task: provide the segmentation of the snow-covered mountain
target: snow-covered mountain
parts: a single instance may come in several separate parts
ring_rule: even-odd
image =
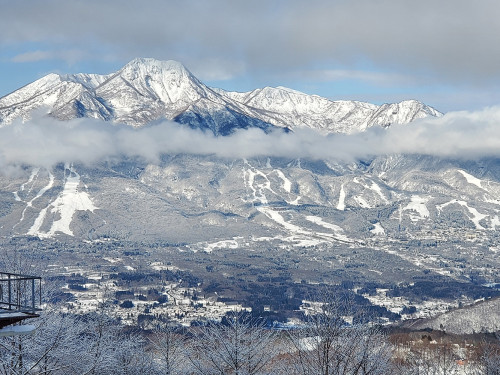
[[[223,284],[230,285],[243,278],[240,273],[244,268],[261,280],[271,280],[270,268],[282,279],[290,272],[290,285],[340,284],[349,280],[360,295],[367,295],[372,303],[387,307],[398,313],[413,305],[421,317],[434,308],[441,311],[464,296],[474,299],[496,293],[500,270],[500,162],[495,158],[471,161],[446,159],[427,155],[378,155],[371,159],[346,162],[334,159],[315,160],[293,156],[235,158],[178,153],[161,155],[158,160],[118,157],[83,165],[69,159],[50,167],[22,165],[13,173],[0,174],[0,241],[25,239],[29,244],[50,252],[96,254],[95,251],[118,251],[136,249],[132,253],[146,254],[149,248],[188,254],[182,268],[228,277]],[[74,74],[62,75],[51,74],[0,99],[0,126],[6,126],[16,119],[27,120],[33,110],[46,111],[50,116],[62,120],[85,117],[142,127],[152,122],[169,119],[219,135],[229,134],[237,128],[258,127],[267,130],[278,128],[312,128],[325,132],[354,133],[376,126],[384,127],[430,116],[441,116],[440,112],[417,101],[407,101],[379,106],[355,101],[334,101],[280,87],[268,87],[245,93],[230,92],[207,87],[178,62],[137,59],[111,75]],[[201,263],[191,262],[191,254],[203,253]],[[236,262],[243,253],[251,260],[243,266]],[[434,298],[439,302],[430,303],[426,297]]]
[[[140,58],[133,60],[118,71],[110,75],[82,74],[62,75],[50,74],[0,99],[0,126],[8,124],[18,117],[27,120],[33,110],[42,107],[52,116],[61,120],[84,117],[113,121],[139,127],[155,121],[166,119],[189,125],[194,128],[208,129],[217,135],[226,135],[238,128],[257,127],[266,130],[276,127],[293,129],[303,127],[315,128],[326,132],[351,133],[365,130],[376,125],[386,127],[394,123],[406,123],[429,116],[441,116],[440,111],[414,100],[380,106],[354,101],[333,101],[314,95],[309,95],[282,87],[267,87],[244,93],[230,92],[206,86],[179,62]]]
[[[343,133],[348,134],[363,131],[372,126],[377,125],[385,127],[395,123],[405,124],[420,118],[443,116],[440,112],[416,100],[409,100],[398,103],[378,105],[356,101],[332,101],[316,95],[309,95],[283,87],[267,87],[244,93],[218,91],[225,95],[248,106],[258,109],[262,118],[277,126],[288,124],[293,128],[307,127],[322,130],[326,132]]]
[[[398,313],[416,306],[418,318],[457,305],[460,298],[474,299],[500,293],[500,159],[458,160],[427,155],[379,155],[369,159],[348,162],[334,159],[316,160],[295,157],[251,157],[247,159],[180,153],[163,155],[155,161],[124,157],[104,159],[88,165],[66,160],[52,167],[22,165],[13,173],[0,173],[0,241],[26,241],[29,248],[70,256],[72,265],[80,252],[96,259],[96,269],[100,272],[102,252],[114,252],[116,259],[129,259],[124,253],[149,255],[151,249],[168,255],[185,254],[187,261],[179,263],[182,268],[226,278],[222,286],[244,281],[244,268],[259,280],[289,280],[289,285],[350,285],[373,303]],[[219,135],[229,134],[238,128],[257,127],[266,131],[277,128],[313,128],[325,133],[352,133],[443,114],[415,100],[379,106],[355,101],[334,101],[282,87],[267,87],[243,93],[225,91],[206,86],[178,62],[137,59],[110,75],[81,74],[65,75],[50,74],[0,99],[0,128],[17,119],[27,120],[36,109],[60,120],[88,117],[140,127],[166,118]],[[457,314],[478,316],[469,330],[498,329],[496,315],[486,319],[480,318],[499,305],[498,299],[465,310],[449,313],[421,327],[450,328],[452,323],[463,332],[467,330]],[[156,255],[146,261],[156,268]],[[190,259],[197,253],[199,263]]]

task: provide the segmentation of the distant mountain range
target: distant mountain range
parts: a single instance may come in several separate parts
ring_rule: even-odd
[[[13,92],[0,99],[0,127],[8,124],[17,118],[28,119],[32,111],[43,106],[49,115],[60,120],[66,120],[84,117],[127,124],[138,128],[157,121],[169,120],[210,131],[217,135],[227,135],[239,128],[257,127],[269,132],[272,128],[312,128],[328,133],[355,133],[374,126],[386,127],[396,123],[404,124],[420,118],[443,116],[439,111],[416,100],[409,100],[398,103],[377,105],[356,101],[334,101],[315,95],[309,95],[283,87],[268,87],[242,93],[207,87],[179,62],[140,58],[132,61],[116,72],[108,75],[87,74],[83,73],[66,75],[50,74]]]
[[[348,161],[331,158],[323,160],[300,158],[292,150],[288,156],[220,157],[213,154],[164,153],[155,161],[131,157],[103,158],[89,165],[66,159],[51,167],[19,164],[16,173],[0,173],[0,241],[16,247],[16,238],[24,238],[33,247],[78,257],[79,252],[111,251],[129,249],[144,255],[150,248],[187,254],[183,268],[212,275],[208,260],[214,259],[217,277],[228,277],[224,284],[247,283],[240,274],[242,268],[264,280],[272,280],[266,267],[295,285],[306,283],[340,284],[347,281],[373,303],[400,314],[409,306],[417,308],[413,317],[430,316],[475,299],[498,294],[500,262],[500,161],[494,157],[477,160],[453,159],[414,154],[389,154]],[[379,106],[355,101],[334,101],[280,87],[268,87],[244,93],[230,92],[206,86],[178,62],[136,59],[115,73],[107,75],[84,74],[64,75],[50,74],[0,99],[0,128],[18,119],[28,120],[35,109],[56,119],[93,118],[140,128],[166,120],[171,120],[221,136],[230,134],[239,128],[286,129],[313,128],[325,134],[362,132],[371,127],[387,127],[395,123],[405,124],[420,118],[443,116],[440,112],[415,100]],[[461,332],[499,328],[495,325],[483,323],[489,302],[464,312],[478,318],[468,328],[451,313],[422,325],[452,330],[452,322],[459,322]],[[202,263],[190,262],[190,254],[204,253]],[[243,266],[235,262],[243,253],[250,261]],[[263,266],[269,257],[271,266]],[[496,308],[498,300],[490,305]]]

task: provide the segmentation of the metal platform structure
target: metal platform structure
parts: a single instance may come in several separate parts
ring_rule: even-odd
[[[3,327],[6,327],[24,320],[30,318],[38,317],[41,310],[41,277],[12,273],[0,272],[0,336],[2,331],[11,331]]]

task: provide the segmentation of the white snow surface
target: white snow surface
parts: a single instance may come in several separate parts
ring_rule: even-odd
[[[473,176],[462,170],[458,170],[458,172],[462,174],[465,178],[469,184],[472,184],[482,189],[483,189],[481,182],[481,180]]]
[[[374,226],[374,228],[369,231],[375,235],[385,235],[385,231],[380,222],[378,222],[373,224]]]
[[[342,184],[341,187],[339,195],[339,200],[337,205],[337,209],[342,211],[345,210],[345,200],[346,194],[344,188],[344,184]]]
[[[233,239],[234,240],[224,240],[213,243],[206,243],[203,247],[205,252],[210,253],[214,250],[217,249],[227,248],[231,249],[235,249],[239,247],[239,246],[237,241]]]
[[[52,237],[58,232],[73,236],[73,232],[70,228],[73,216],[78,211],[89,211],[93,212],[97,208],[91,200],[87,192],[79,190],[80,180],[80,176],[75,170],[72,165],[66,164],[65,170],[68,174],[65,178],[64,187],[62,193],[51,203],[40,212],[35,222],[27,234],[42,237]],[[47,232],[42,232],[41,228],[46,218],[49,207],[51,212],[60,218],[52,222],[51,229]]]
[[[352,242],[344,233],[344,229],[339,226],[338,225],[326,222],[320,217],[309,215],[311,216],[306,216],[306,219],[316,224],[333,231],[335,237],[340,240],[343,241],[348,242]]]
[[[500,227],[500,220],[498,216],[499,215],[495,215],[492,219],[491,217],[491,228],[492,230],[496,230],[497,227]]]
[[[365,208],[372,208],[370,204],[361,196],[354,196],[353,199],[358,203],[360,207]]]
[[[385,203],[387,203],[389,202],[387,198],[386,198],[382,192],[382,191],[379,185],[372,181],[371,187],[370,185],[369,188],[378,194]]]
[[[282,179],[283,183],[283,189],[289,193],[291,192],[292,183],[291,182],[284,174],[281,170],[275,170],[279,177]]]
[[[22,212],[21,217],[19,221],[14,227],[14,228],[23,221],[24,221],[26,210],[33,207],[33,202],[44,195],[49,189],[53,187],[54,183],[54,177],[50,171],[48,171],[49,176],[49,180],[48,184],[38,191],[35,197],[26,203],[26,205]],[[37,177],[40,171],[40,169],[38,168],[34,168],[31,175],[29,181],[28,179],[28,183],[32,181],[33,181],[34,177]],[[21,186],[21,190],[24,190],[25,183]],[[23,201],[20,198],[19,201]]]
[[[1,329],[0,330],[0,337],[5,336],[15,336],[31,334],[35,331],[36,327],[33,325],[17,325],[15,326],[8,326]]]
[[[403,208],[403,211],[409,210],[416,213],[420,216],[412,215],[410,217],[412,221],[419,221],[417,220],[428,218],[430,214],[426,204],[428,202],[429,198],[422,197],[417,195],[412,195],[410,203]]]

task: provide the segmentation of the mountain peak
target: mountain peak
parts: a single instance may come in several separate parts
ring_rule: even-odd
[[[126,81],[127,85],[131,85],[142,94],[148,96],[148,93],[153,94],[163,101],[168,103],[177,101],[185,94],[192,96],[192,91],[196,91],[198,97],[205,86],[181,63],[173,60],[162,61],[151,58],[136,58],[127,64],[115,74],[115,78]]]
[[[165,61],[152,58],[136,58],[131,61],[124,66],[119,72],[125,72],[129,71],[138,72],[143,72],[149,74],[165,74],[166,72],[175,73],[186,76],[192,76],[188,69],[181,63],[177,61],[173,60],[167,60]]]
[[[303,92],[286,87],[282,86],[277,86],[276,89],[283,91],[285,91],[289,93],[300,95],[309,95]]]

